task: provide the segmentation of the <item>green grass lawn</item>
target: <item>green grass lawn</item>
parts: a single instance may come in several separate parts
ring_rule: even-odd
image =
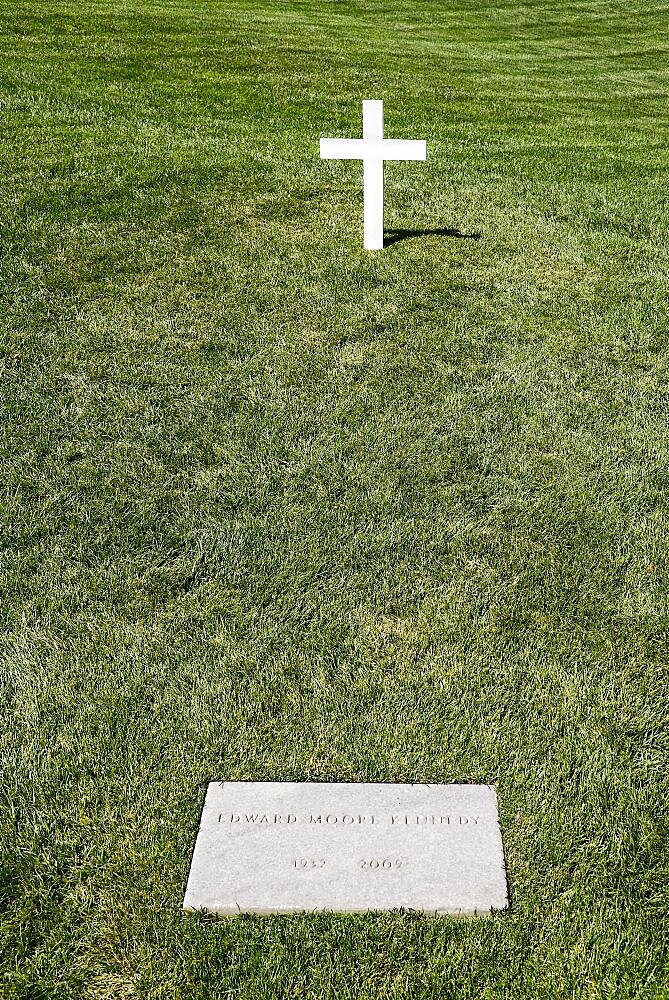
[[[71,2],[0,0],[0,348],[2,419],[1,587],[3,608],[0,995],[16,1000],[365,998],[662,998],[669,997],[667,820],[669,741],[669,3],[614,0],[439,0]],[[180,907],[206,782],[213,779],[493,783],[497,787],[512,906],[508,914],[463,921],[401,913],[184,919]],[[363,251],[361,164],[318,160],[318,138],[360,135],[362,98],[384,99],[388,137],[428,139],[428,163],[391,163],[386,170],[386,229],[418,231],[376,253]],[[480,235],[475,240],[428,233],[440,229]]]

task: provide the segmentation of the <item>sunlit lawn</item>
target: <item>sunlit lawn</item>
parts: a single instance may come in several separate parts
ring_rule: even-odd
[[[244,998],[666,998],[668,681],[667,490],[669,486],[668,310],[669,7],[616,0],[347,2],[0,2],[0,185],[2,469],[3,720],[1,994],[13,998]],[[180,908],[206,782],[212,779],[485,782],[497,787],[512,906],[508,915],[462,921],[413,915],[183,918]],[[384,99],[387,136],[428,139],[428,163],[391,163],[386,170],[387,248],[375,253],[362,250],[362,166],[318,159],[319,136],[359,136],[363,98]]]

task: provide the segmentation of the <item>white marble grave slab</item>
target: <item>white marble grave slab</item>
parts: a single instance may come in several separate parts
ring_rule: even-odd
[[[355,912],[404,908],[426,912],[472,915],[508,908],[505,870],[495,790],[488,785],[451,785],[255,782],[211,782],[208,787],[183,904],[184,911],[204,910],[216,914],[316,911]]]

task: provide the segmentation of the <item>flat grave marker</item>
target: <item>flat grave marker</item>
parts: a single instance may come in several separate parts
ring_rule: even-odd
[[[200,910],[222,915],[308,911],[360,912],[403,908],[432,913],[475,915],[508,908],[505,870],[495,789],[486,785],[446,785],[260,782],[211,782],[208,786],[183,905],[184,912]]]

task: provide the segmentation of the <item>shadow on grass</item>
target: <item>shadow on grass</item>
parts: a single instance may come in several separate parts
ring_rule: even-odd
[[[429,236],[435,236],[468,239],[480,239],[483,234],[479,232],[473,233],[463,233],[457,229],[449,228],[434,228],[432,229],[397,229],[387,230],[384,235],[384,248],[396,243],[408,239]]]

